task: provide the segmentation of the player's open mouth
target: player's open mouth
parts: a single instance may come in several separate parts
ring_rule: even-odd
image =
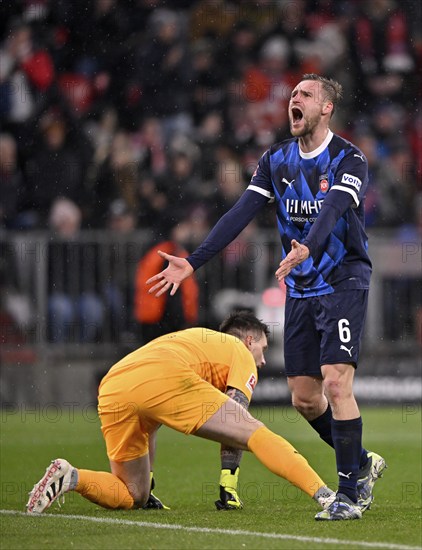
[[[302,111],[298,108],[297,107],[293,107],[291,110],[292,118],[293,122],[296,123],[302,120],[303,116],[303,115]]]

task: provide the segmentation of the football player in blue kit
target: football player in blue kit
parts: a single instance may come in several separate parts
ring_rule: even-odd
[[[334,448],[339,479],[337,497],[330,507],[316,515],[317,520],[359,519],[373,501],[373,485],[387,467],[382,456],[362,448],[362,420],[353,392],[353,383],[367,307],[371,268],[364,225],[364,198],[368,182],[367,160],[358,148],[329,129],[329,122],[342,95],[342,89],[339,83],[315,74],[306,74],[291,93],[288,110],[292,138],[272,146],[261,158],[248,187],[235,205],[220,219],[200,246],[186,259],[160,253],[169,263],[165,270],[146,281],[157,296],[169,290],[173,296],[181,282],[231,242],[267,203],[276,201],[277,222],[282,244],[282,259],[276,272],[276,278],[285,280],[287,291],[285,318],[285,368],[293,404],[326,443]]]

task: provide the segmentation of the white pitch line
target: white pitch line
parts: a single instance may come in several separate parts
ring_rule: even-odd
[[[47,518],[62,519],[79,520],[103,524],[121,525],[155,529],[162,529],[209,534],[223,534],[233,536],[247,536],[271,539],[290,540],[323,544],[343,544],[359,546],[366,548],[378,548],[392,550],[420,550],[420,546],[413,546],[382,542],[370,542],[341,539],[312,537],[291,535],[278,533],[271,533],[242,530],[234,530],[213,528],[197,527],[190,527],[178,524],[166,524],[140,521],[79,515],[53,514],[30,515],[24,512],[13,510],[0,510],[0,514],[22,516],[33,518]]]

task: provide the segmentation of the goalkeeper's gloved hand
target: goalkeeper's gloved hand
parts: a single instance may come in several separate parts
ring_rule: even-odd
[[[239,466],[234,470],[234,474],[230,469],[222,469],[220,477],[220,500],[215,501],[215,503],[217,510],[230,510],[241,509],[243,508],[243,504],[237,493],[237,488],[239,472]]]
[[[155,481],[153,477],[153,472],[150,472],[151,485],[149,498],[148,499],[146,503],[142,508],[145,509],[162,509],[169,510],[170,508],[163,504],[160,499],[153,494],[153,490],[155,486]]]

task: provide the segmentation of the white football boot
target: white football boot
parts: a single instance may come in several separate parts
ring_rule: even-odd
[[[58,458],[51,462],[50,466],[46,468],[46,473],[40,481],[35,484],[29,495],[29,499],[26,505],[27,513],[32,514],[40,514],[50,507],[53,502],[70,490],[72,477],[72,473],[75,469],[69,462],[64,459]]]

